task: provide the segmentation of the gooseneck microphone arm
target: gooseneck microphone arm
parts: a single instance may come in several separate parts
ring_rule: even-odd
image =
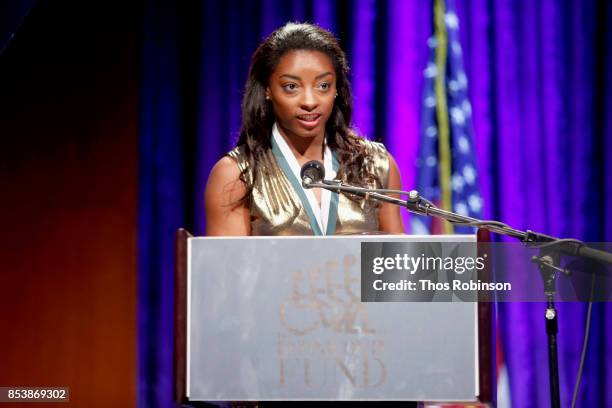
[[[511,227],[499,221],[487,220],[481,220],[438,208],[430,201],[424,198],[415,190],[408,191],[381,189],[372,189],[353,186],[338,180],[322,180],[318,182],[303,181],[304,188],[323,188],[338,193],[348,193],[400,206],[415,214],[443,219],[457,225],[478,227],[486,229],[499,234],[515,238],[525,243],[544,243],[548,246],[558,246],[558,250],[570,255],[580,256],[612,264],[612,254],[586,246],[583,242],[573,239],[562,239],[528,230],[522,231]],[[383,193],[395,193],[408,196],[408,200],[404,200],[389,196]]]

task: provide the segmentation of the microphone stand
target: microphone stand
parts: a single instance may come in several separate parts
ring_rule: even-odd
[[[515,238],[529,246],[534,246],[539,249],[539,256],[531,258],[538,265],[544,284],[544,292],[547,303],[545,313],[546,328],[548,343],[548,354],[551,408],[560,408],[559,376],[557,347],[558,315],[554,301],[557,273],[570,274],[567,270],[560,267],[560,253],[587,258],[601,262],[612,264],[612,254],[589,247],[581,241],[573,239],[562,239],[529,230],[523,231],[513,228],[499,221],[481,220],[441,209],[423,197],[415,190],[407,192],[397,190],[377,189],[371,189],[353,186],[338,180],[322,180],[316,183],[309,177],[304,177],[302,185],[306,188],[323,188],[338,193],[343,192],[397,205],[405,208],[409,211],[416,214],[443,219],[462,226],[472,226],[487,229],[498,234]],[[408,194],[408,200],[403,200],[388,196],[384,193]]]

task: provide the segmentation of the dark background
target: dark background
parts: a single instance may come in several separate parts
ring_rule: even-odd
[[[136,399],[136,308],[137,169],[139,52],[141,16],[137,3],[38,1],[0,57],[0,195],[0,233],[2,237],[0,248],[0,386],[70,386],[72,406],[103,407],[134,407]]]

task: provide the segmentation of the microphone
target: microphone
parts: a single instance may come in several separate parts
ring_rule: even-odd
[[[311,160],[303,165],[300,172],[300,176],[302,180],[302,185],[306,188],[311,188],[311,183],[317,183],[324,179],[325,174],[325,170],[323,164],[316,160]]]

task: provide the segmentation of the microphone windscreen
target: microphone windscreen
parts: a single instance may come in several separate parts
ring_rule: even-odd
[[[314,183],[318,182],[324,179],[325,175],[325,171],[324,167],[322,163],[316,160],[312,160],[304,164],[301,169],[300,173],[300,177],[304,180],[304,177],[309,177],[312,181]]]

